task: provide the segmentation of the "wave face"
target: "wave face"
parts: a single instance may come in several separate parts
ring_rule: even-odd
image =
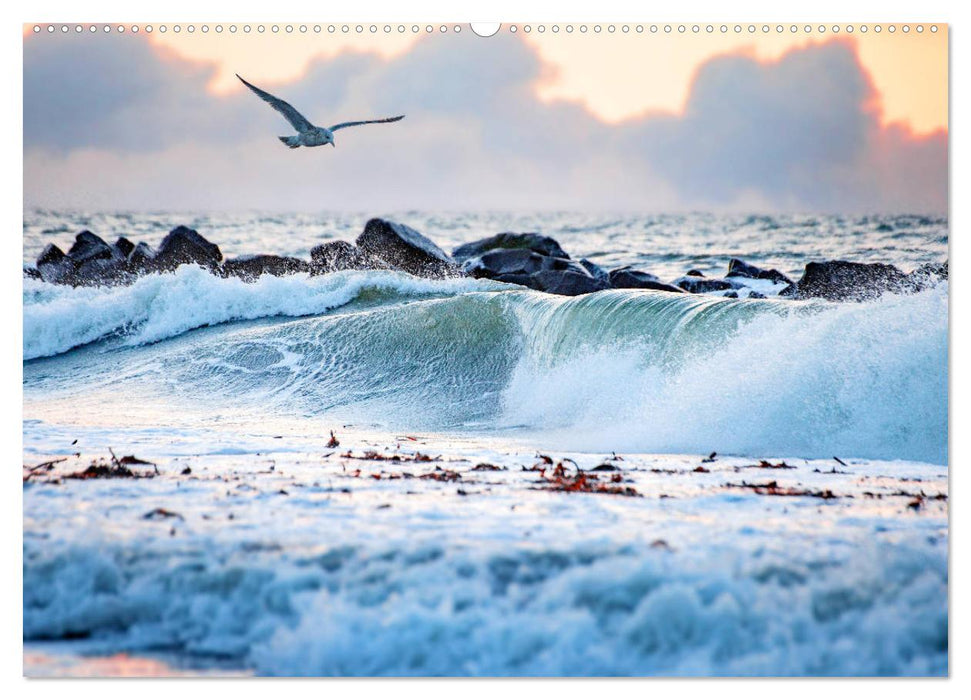
[[[24,359],[50,358],[25,365],[25,398],[38,399],[69,384],[76,391],[124,386],[148,392],[160,410],[180,411],[188,404],[212,408],[249,407],[255,412],[316,420],[327,417],[401,429],[513,433],[579,450],[730,453],[915,459],[938,463],[947,462],[948,285],[909,297],[888,296],[866,304],[795,303],[771,300],[734,300],[630,290],[604,292],[575,298],[556,297],[480,280],[427,281],[389,272],[353,272],[314,277],[264,278],[254,284],[212,277],[199,268],[182,268],[174,275],[145,277],[130,287],[70,289],[28,280],[24,283]]]

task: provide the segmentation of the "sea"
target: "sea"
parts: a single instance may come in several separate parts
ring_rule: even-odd
[[[432,281],[385,270],[228,280],[188,266],[125,286],[71,288],[23,278],[23,632],[26,675],[527,676],[939,676],[948,674],[948,284],[856,304],[779,298],[745,299],[627,289],[565,298],[471,277]],[[502,231],[535,231],[554,237],[569,254],[609,268],[630,265],[669,281],[692,269],[720,278],[733,257],[798,278],[806,262],[835,259],[891,263],[906,271],[948,258],[948,219],[937,216],[424,212],[373,212],[413,227],[446,249]],[[66,249],[82,229],[155,245],[177,224],[187,225],[219,245],[225,257],[257,253],[307,256],[318,242],[355,239],[372,213],[313,214],[53,211],[24,210],[23,263],[29,266],[48,242]],[[138,478],[72,479],[93,463],[116,465],[125,457]]]

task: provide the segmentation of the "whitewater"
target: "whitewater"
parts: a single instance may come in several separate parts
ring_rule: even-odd
[[[143,276],[130,286],[74,288],[23,280],[24,467],[58,460],[24,485],[24,665],[31,674],[84,673],[85,665],[121,651],[157,660],[165,671],[286,675],[946,675],[948,614],[948,285],[859,303],[724,298],[633,289],[562,298],[482,279],[425,280],[383,270],[240,281],[186,266],[171,274]],[[693,267],[718,276],[732,255],[794,275],[807,260],[832,258],[892,262],[906,270],[947,257],[947,221],[930,217],[647,217],[552,214],[411,214],[391,216],[427,233],[446,248],[501,230],[539,230],[602,265],[632,264],[671,279]],[[352,238],[363,218],[271,215],[221,217],[209,214],[181,219],[233,254],[271,252],[301,255],[323,239]],[[24,257],[87,226],[101,235],[162,236],[176,215],[25,211]],[[68,478],[110,452],[151,461],[142,479],[86,481]],[[637,495],[556,490],[553,464]]]

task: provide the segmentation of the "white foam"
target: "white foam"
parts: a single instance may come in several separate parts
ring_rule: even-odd
[[[948,332],[947,289],[946,284],[914,296],[888,297],[866,304],[828,305],[818,313],[763,314],[741,323],[727,342],[717,337],[677,348],[677,361],[665,367],[634,342],[609,348],[599,344],[553,359],[542,352],[524,355],[504,395],[504,424],[529,426],[536,439],[575,448],[651,452],[719,452],[743,454],[773,453],[807,456],[845,455],[876,458],[902,458],[947,463],[948,378],[947,374]]]
[[[116,333],[124,333],[131,344],[149,343],[173,337],[192,329],[237,320],[248,320],[273,316],[297,317],[322,313],[347,304],[368,288],[407,295],[457,294],[467,291],[501,288],[493,283],[469,279],[429,280],[393,272],[341,272],[313,277],[303,274],[280,277],[265,275],[253,283],[213,276],[198,266],[183,266],[172,274],[144,276],[130,286],[77,288],[51,285],[35,280],[24,280],[24,359],[52,356]]]

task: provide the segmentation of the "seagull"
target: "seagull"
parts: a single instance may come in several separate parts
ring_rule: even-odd
[[[292,149],[302,146],[314,147],[328,144],[335,147],[333,132],[341,129],[365,124],[397,122],[403,119],[405,115],[379,119],[344,122],[328,127],[315,126],[288,103],[255,86],[236,74],[240,81],[282,115],[293,127],[299,133],[295,136],[279,136],[279,140]]]

